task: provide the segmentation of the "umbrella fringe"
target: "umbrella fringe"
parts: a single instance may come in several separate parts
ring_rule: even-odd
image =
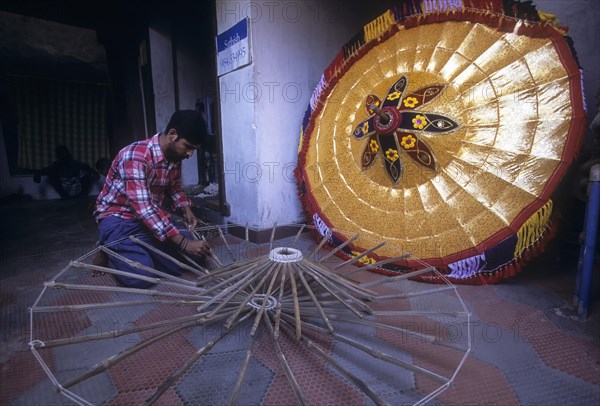
[[[517,245],[515,248],[514,257],[516,258],[522,255],[525,250],[536,243],[541,237],[548,226],[552,214],[553,204],[552,200],[550,200],[542,207],[522,225],[517,234]]]

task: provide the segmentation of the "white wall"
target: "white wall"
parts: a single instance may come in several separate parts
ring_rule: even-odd
[[[197,100],[206,102],[208,96],[214,96],[214,75],[211,68],[214,62],[198,54],[199,42],[204,42],[211,41],[213,38],[202,38],[199,33],[193,30],[187,30],[176,22],[174,27],[175,31],[175,44],[177,51],[178,99],[179,109],[184,110],[195,110]],[[196,185],[199,183],[198,168],[198,154],[194,153],[193,157],[183,161],[182,170],[182,182],[186,185]],[[210,106],[205,106],[207,114]]]
[[[164,25],[156,25],[149,28],[149,42],[155,110],[155,116],[157,131],[163,131],[175,109],[175,91],[173,69],[173,64],[170,29],[168,22]],[[154,134],[148,134],[149,137]]]
[[[247,224],[251,227],[257,227],[258,195],[256,168],[255,164],[258,160],[257,149],[257,139],[255,119],[255,103],[247,97],[242,97],[245,89],[254,81],[254,63],[220,77],[218,84],[220,93],[221,123],[224,169],[224,181],[228,203],[232,206],[230,221],[243,224]],[[220,34],[245,17],[243,10],[251,9],[251,1],[217,1],[217,30]]]
[[[367,23],[387,9],[392,2],[316,2],[312,0],[290,1],[249,1],[217,0],[217,29],[220,34],[245,17],[250,18],[252,64],[222,76],[219,81],[226,190],[227,200],[231,207],[231,221],[260,229],[270,228],[275,221],[280,225],[303,221],[304,217],[298,197],[293,170],[297,160],[297,148],[301,123],[311,95],[323,72],[344,44]]]
[[[199,95],[197,89],[201,89],[198,78],[201,77],[201,69],[193,58],[183,51],[177,50],[177,69],[179,88],[179,95],[175,94],[176,84],[174,74],[171,24],[167,22],[161,25],[155,25],[149,29],[150,51],[152,70],[157,131],[164,131],[169,119],[176,109],[176,97],[178,97],[179,109],[195,109],[195,101]],[[197,153],[182,162],[182,185],[197,185],[199,180],[198,173]]]

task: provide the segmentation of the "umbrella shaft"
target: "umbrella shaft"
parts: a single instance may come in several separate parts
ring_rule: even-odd
[[[371,104],[370,107],[381,119],[381,124],[386,125],[390,121],[390,117],[382,112],[380,108],[374,104]]]

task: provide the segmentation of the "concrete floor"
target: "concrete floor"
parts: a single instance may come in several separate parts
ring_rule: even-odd
[[[576,258],[556,255],[556,245],[548,253],[536,259],[518,275],[502,284],[490,286],[457,286],[457,291],[472,316],[469,328],[472,339],[472,351],[450,387],[433,400],[432,405],[600,405],[600,308],[596,288],[590,317],[584,321],[576,316],[571,307],[575,278],[574,271]],[[1,229],[0,294],[0,405],[40,405],[75,404],[70,400],[54,392],[52,383],[28,347],[31,325],[27,309],[34,304],[45,284],[70,263],[94,248],[97,232],[90,215],[90,202],[83,200],[67,201],[14,201],[0,206]],[[82,384],[78,394],[93,404],[127,405],[143,403],[168,376],[193,357],[196,352],[219,334],[219,330],[194,328],[160,343],[150,351],[143,352]],[[244,335],[225,342],[189,369],[159,400],[156,404],[174,405],[178,404],[199,405],[228,403],[228,395],[235,384],[248,347],[248,337]],[[338,374],[327,370],[292,340],[282,342],[309,404],[373,404],[356,387]],[[294,395],[269,345],[264,344],[267,335],[258,336],[257,350],[249,360],[246,384],[240,393],[239,404],[283,405],[295,403]],[[135,335],[94,344],[87,343],[40,353],[44,362],[62,383],[80,370],[150,337],[141,332]],[[419,375],[400,370],[369,371],[372,361],[357,359],[357,364],[347,366],[361,376],[369,373],[377,378],[369,383],[393,404],[412,404],[440,386]],[[36,335],[42,331],[49,340],[69,329],[69,338],[95,333],[116,322],[107,312],[90,310],[85,317],[66,316],[51,323],[43,318],[33,323]],[[431,365],[431,370],[456,364],[456,356],[442,351],[429,351],[425,342],[405,340],[401,342],[408,353],[397,355],[412,364]],[[151,322],[168,319],[172,314],[142,307],[125,310],[117,323]],[[75,293],[75,301],[94,295],[93,302],[115,301],[114,293]],[[346,360],[341,346],[331,347],[333,356]],[[386,278],[369,272],[359,281]],[[443,307],[451,299],[449,294],[435,299]],[[414,282],[410,289],[429,289],[433,286]],[[437,334],[437,324],[428,325],[426,333]],[[53,300],[59,304],[66,296],[61,292]],[[186,310],[176,309],[177,315],[186,316]],[[426,302],[411,301],[412,308]],[[143,372],[135,367],[141,364],[145,366]]]

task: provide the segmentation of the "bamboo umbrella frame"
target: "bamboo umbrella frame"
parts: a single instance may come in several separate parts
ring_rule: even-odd
[[[331,349],[332,343],[342,344],[366,356],[375,364],[423,377],[439,385],[434,391],[417,400],[415,404],[423,404],[450,387],[471,351],[470,315],[454,286],[448,283],[428,289],[409,288],[420,284],[408,281],[412,276],[438,272],[424,263],[422,270],[386,277],[368,271],[411,256],[399,251],[396,257],[358,267],[353,264],[387,244],[376,240],[371,248],[343,262],[335,254],[358,237],[357,233],[345,243],[334,247],[325,236],[317,245],[301,237],[311,226],[297,225],[298,231],[291,239],[275,240],[277,224],[274,224],[269,241],[251,257],[247,225],[244,240],[233,244],[221,227],[205,227],[190,231],[195,239],[204,239],[206,234],[216,236],[209,241],[213,248],[202,263],[189,257],[176,258],[144,241],[142,236],[129,236],[130,240],[157,256],[173,262],[185,273],[180,277],[132,261],[113,251],[110,245],[99,247],[71,262],[44,286],[40,295],[30,309],[30,349],[58,392],[78,404],[92,404],[77,391],[78,386],[159,343],[179,334],[203,327],[220,327],[220,334],[202,347],[158,384],[144,403],[153,405],[199,362],[216,348],[220,341],[240,328],[247,328],[250,333],[244,358],[237,374],[237,380],[228,397],[229,404],[239,404],[248,376],[250,362],[264,342],[260,337],[268,337],[281,372],[293,393],[297,404],[303,405],[311,402],[310,392],[295,370],[295,364],[286,353],[287,343],[294,342],[308,350],[317,364],[324,363],[375,404],[394,404],[397,400],[387,399],[360,373],[344,364]],[[126,328],[117,328],[92,335],[54,337],[45,335],[40,327],[40,318],[87,314],[96,311],[115,311],[150,307],[168,307],[174,316],[157,321],[133,323]],[[69,346],[142,334],[145,338],[125,349],[120,349],[68,380],[59,381],[43,354],[57,347],[68,352]],[[397,357],[395,350],[410,353],[415,350],[404,343],[407,336],[423,346],[433,346],[455,352],[458,361],[454,369],[445,374]],[[410,322],[414,317],[440,323],[448,322],[466,327],[465,339],[460,342],[452,341],[429,330],[422,332]],[[109,267],[92,264],[90,260],[99,250],[151,275],[145,276],[128,273]],[[152,288],[142,289],[117,286],[111,275],[125,275],[153,284]],[[433,306],[439,298],[453,301],[453,308]],[[382,337],[390,335],[403,336],[400,343],[384,339],[386,346],[381,346]],[[410,306],[394,307],[400,300],[409,305],[413,299],[418,305],[415,309]],[[103,295],[114,295],[118,300],[97,299]],[[376,333],[364,336],[354,332],[366,330]],[[79,298],[78,303],[67,302],[73,294]]]

